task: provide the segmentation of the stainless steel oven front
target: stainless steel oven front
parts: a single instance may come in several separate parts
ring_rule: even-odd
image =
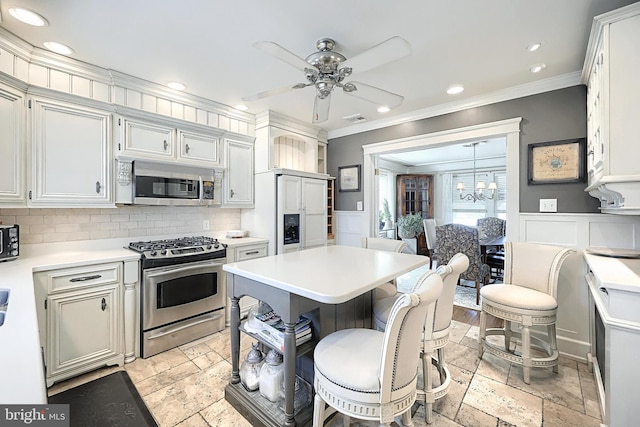
[[[141,357],[145,358],[193,340],[224,329],[225,322],[226,276],[222,268],[227,259],[219,258],[213,260],[199,261],[161,267],[142,269],[142,289],[141,306],[142,318]]]

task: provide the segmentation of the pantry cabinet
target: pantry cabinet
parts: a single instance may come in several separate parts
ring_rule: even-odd
[[[636,41],[640,39],[640,3],[636,3],[617,10],[595,17],[592,29],[583,72],[583,80],[587,86],[587,152],[588,186],[585,190],[601,201],[601,211],[607,213],[640,215],[640,166],[637,161],[640,156],[640,144],[638,144],[635,130],[640,104],[640,82],[638,78],[640,71],[640,53]]]
[[[252,207],[254,203],[254,143],[248,140],[232,139],[225,139],[225,147],[226,179],[224,179],[224,185],[223,204],[227,207]]]
[[[123,271],[123,263],[107,263],[39,272],[34,274],[34,279],[40,339],[44,347],[47,386],[60,381],[106,365],[124,365],[123,307],[122,303]]]
[[[15,206],[24,206],[26,201],[25,194],[25,172],[24,168],[26,163],[25,152],[23,140],[25,136],[24,128],[25,124],[25,93],[0,83],[0,154],[0,200],[0,207]]]
[[[31,112],[31,124],[32,140],[31,179],[29,194],[29,204],[33,206],[58,207],[93,207],[103,205],[112,205],[110,130],[111,116],[109,112],[51,99],[33,97],[28,101]]]

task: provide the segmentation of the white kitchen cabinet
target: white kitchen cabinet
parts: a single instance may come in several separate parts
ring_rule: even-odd
[[[601,200],[601,212],[640,215],[640,165],[637,160],[640,156],[640,145],[634,132],[640,107],[640,82],[637,77],[640,73],[640,53],[636,41],[640,39],[640,2],[596,17],[592,29],[583,72],[583,80],[587,86],[587,147],[587,163],[589,184],[586,190],[593,196]]]
[[[111,114],[105,111],[51,99],[33,97],[28,101],[31,112],[32,149],[31,170],[32,170],[29,195],[29,205],[48,207],[93,207],[103,205],[113,205],[111,178],[112,162],[110,140]]]
[[[182,123],[166,118],[136,117],[141,113],[130,113],[134,116],[119,116],[115,122],[115,148],[116,158],[124,160],[133,160],[140,159],[185,164],[204,167],[222,167],[221,142],[222,132],[212,128],[186,123]]]
[[[123,307],[122,303],[123,271],[122,263],[101,264],[39,272],[34,274],[34,280],[40,339],[44,347],[47,387],[58,381],[75,376],[106,365],[124,365]]]
[[[24,206],[26,202],[25,193],[25,167],[26,163],[24,138],[25,114],[25,94],[8,86],[0,84],[0,141],[0,186],[0,206],[5,207],[16,206],[14,207]]]
[[[265,240],[264,242],[228,246],[227,251],[227,263],[235,262],[264,257],[268,256],[268,244]],[[241,318],[246,317],[250,309],[258,304],[258,300],[252,297],[246,296],[240,300],[240,312]],[[229,320],[231,300],[227,300],[226,321],[226,325],[230,325],[230,318]]]
[[[223,205],[229,207],[252,207],[254,203],[254,145],[253,141],[226,138],[225,141],[225,151],[226,177],[224,181]]]

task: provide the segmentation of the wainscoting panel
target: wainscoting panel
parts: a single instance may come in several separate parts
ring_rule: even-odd
[[[365,231],[366,225],[364,219],[365,211],[335,211],[336,223],[337,230],[336,237],[336,244],[340,245],[361,247],[362,243],[362,237],[367,236]]]

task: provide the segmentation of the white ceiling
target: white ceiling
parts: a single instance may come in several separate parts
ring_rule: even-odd
[[[424,0],[325,0],[321,2],[294,0],[252,0],[232,1],[210,0],[108,0],[0,0],[1,26],[36,47],[42,47],[43,41],[55,41],[67,44],[75,50],[72,58],[162,84],[176,80],[187,84],[187,92],[230,106],[240,103],[243,96],[305,81],[303,72],[251,46],[257,41],[274,41],[302,58],[315,51],[316,39],[331,37],[337,42],[336,50],[349,58],[393,36],[399,36],[411,43],[412,55],[365,72],[354,70],[351,78],[404,96],[403,105],[384,115],[377,113],[374,104],[334,91],[329,120],[319,125],[330,132],[354,125],[341,117],[362,114],[370,123],[409,115],[414,111],[454,102],[464,105],[465,101],[507,89],[570,76],[575,80],[582,68],[593,16],[633,2],[628,0],[466,0],[446,1]],[[253,114],[269,109],[311,123],[315,91],[308,87],[247,104]],[[15,5],[41,13],[50,23],[45,27],[32,27],[15,20],[6,10]],[[445,90],[454,83],[464,84],[465,91],[457,96],[446,95]],[[535,63],[546,63],[546,69],[534,75],[528,69]],[[542,48],[532,54],[525,49],[533,42],[542,42]]]

